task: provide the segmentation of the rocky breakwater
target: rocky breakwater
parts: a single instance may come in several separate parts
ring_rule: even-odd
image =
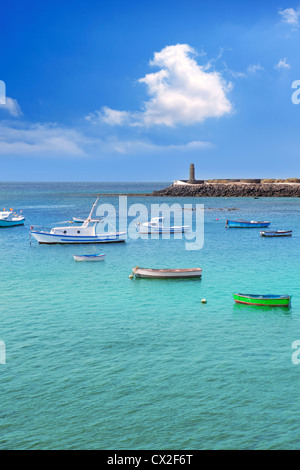
[[[300,184],[298,183],[293,184],[289,183],[275,183],[273,184],[267,183],[205,183],[204,184],[194,185],[173,185],[161,190],[155,191],[150,195],[161,197],[300,197]]]

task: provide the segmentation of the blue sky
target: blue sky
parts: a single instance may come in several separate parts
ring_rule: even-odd
[[[300,105],[292,103],[292,83],[300,78],[300,4],[290,1],[254,1],[247,3],[238,1],[164,0],[141,1],[125,0],[22,1],[12,0],[1,6],[0,25],[1,51],[0,78],[6,85],[6,103],[0,105],[0,181],[168,181],[188,177],[189,162],[195,164],[197,178],[272,177],[299,177],[300,171]]]

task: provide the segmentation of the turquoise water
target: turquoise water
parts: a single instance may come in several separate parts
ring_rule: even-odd
[[[46,184],[0,183],[0,199],[3,208],[23,209],[26,226],[0,230],[0,338],[6,345],[6,364],[0,364],[0,449],[299,449],[299,401],[300,367],[292,363],[292,343],[300,338],[299,250],[300,246],[300,199],[251,198],[165,199],[132,197],[129,202],[152,203],[203,203],[205,207],[205,241],[202,251],[186,251],[184,240],[129,240],[124,244],[82,247],[29,244],[29,228],[31,224],[45,225],[88,213],[97,192],[149,192],[167,184]],[[131,268],[137,265],[148,267],[202,267],[203,280],[130,280]],[[291,309],[238,306],[233,303],[232,291],[293,295]],[[272,221],[270,229],[293,229],[293,237],[284,239],[262,239],[257,229],[224,229],[226,218],[242,218]],[[99,263],[75,263],[72,254],[83,253],[106,253],[106,261]],[[102,196],[101,201],[118,205],[118,197]],[[205,297],[208,304],[200,303]]]

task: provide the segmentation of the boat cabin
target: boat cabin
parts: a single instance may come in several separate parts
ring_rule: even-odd
[[[96,227],[99,222],[99,220],[91,219],[93,220],[85,221],[82,225],[59,227],[55,227],[51,229],[50,234],[62,235],[79,236],[83,235],[84,236],[95,236],[96,232]]]
[[[164,217],[154,217],[156,218],[152,218],[148,223],[142,225],[146,225],[150,227],[162,227],[164,223]]]
[[[6,219],[12,216],[13,214],[13,212],[11,211],[3,211],[1,212],[0,213],[0,218],[2,219]]]

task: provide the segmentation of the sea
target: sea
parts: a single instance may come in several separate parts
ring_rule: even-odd
[[[0,183],[0,208],[21,210],[26,219],[24,226],[0,229],[0,449],[31,450],[144,450],[159,449],[182,450],[225,450],[300,449],[299,419],[300,357],[300,202],[299,198],[161,198],[141,195],[168,186],[169,182],[155,183],[19,183]],[[200,250],[187,250],[185,238],[151,239],[129,238],[123,243],[97,245],[39,245],[29,234],[31,225],[51,226],[89,213],[97,194],[101,194],[99,203],[114,205],[118,216],[119,194],[131,193],[127,204],[144,204],[148,209],[153,204],[204,204],[204,244]],[[152,268],[203,268],[202,279],[183,280],[130,279],[132,268],[137,265]],[[291,308],[269,308],[234,304],[233,292],[260,294],[292,294]],[[225,229],[226,219],[269,220],[271,229],[294,230],[290,238],[261,238],[258,229]],[[97,263],[79,263],[74,261],[73,254],[105,253],[105,261]]]

